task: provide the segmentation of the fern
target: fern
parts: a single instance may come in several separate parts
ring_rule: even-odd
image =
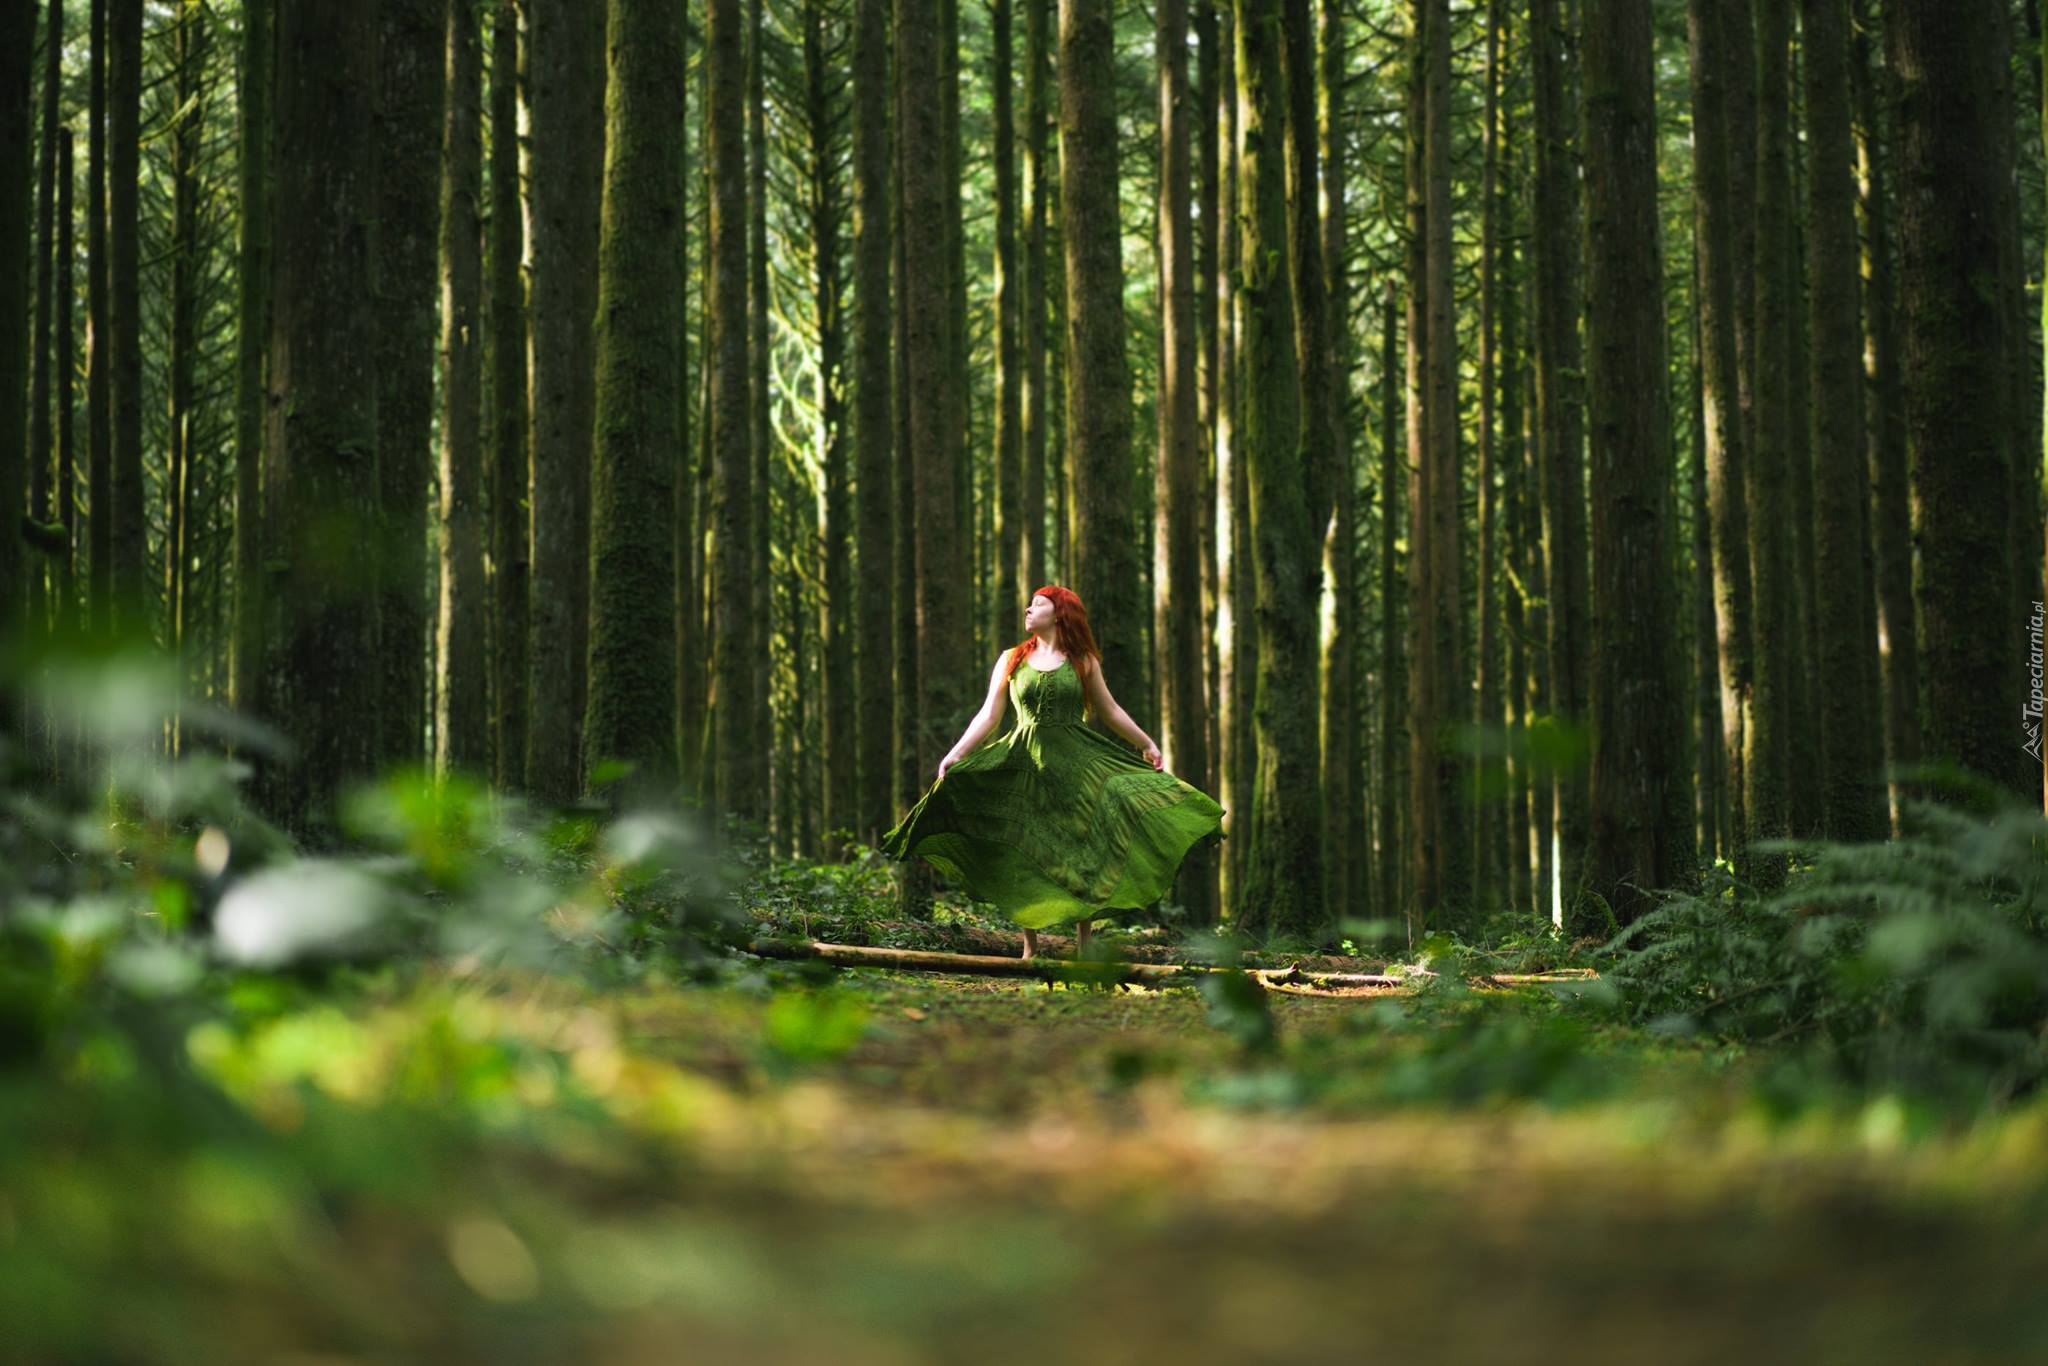
[[[2048,824],[2036,810],[2007,803],[1977,810],[1912,798],[1903,805],[1900,837],[1871,843],[1771,841],[1765,847],[1800,854],[1783,889],[1764,895],[1716,870],[1700,893],[1663,893],[1664,903],[1612,936],[1596,955],[1604,977],[1616,988],[1606,1007],[1632,1022],[1675,1021],[1723,1039],[1807,1050],[1831,1078],[1860,1087],[1900,1087],[1966,1106],[2001,1104],[2035,1090],[2048,1075]]]

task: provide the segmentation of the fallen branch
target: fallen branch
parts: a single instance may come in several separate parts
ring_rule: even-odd
[[[842,966],[1058,981],[1103,983],[1130,982],[1145,984],[1185,980],[1228,969],[1209,965],[1013,957],[832,944],[811,940],[754,939],[748,949],[759,956],[787,960],[819,960]],[[1406,985],[1409,977],[1435,975],[1424,968],[1405,975],[1303,971],[1297,966],[1274,969],[1247,969],[1247,974],[1269,990],[1287,994],[1340,997],[1381,994]],[[1560,974],[1487,974],[1473,979],[1478,986],[1508,986],[1591,977],[1590,969],[1572,969]]]

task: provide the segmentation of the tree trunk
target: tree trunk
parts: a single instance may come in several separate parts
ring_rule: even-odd
[[[1212,792],[1222,793],[1222,723],[1220,617],[1224,586],[1219,570],[1218,448],[1221,344],[1219,321],[1220,213],[1223,175],[1219,130],[1219,96],[1223,33],[1220,0],[1193,0],[1192,19],[1197,45],[1191,133],[1197,157],[1194,259],[1199,365],[1198,396],[1203,502],[1198,515],[1202,581],[1201,620],[1205,623],[1201,704]],[[1220,887],[1212,878],[1209,909],[1213,923],[1221,916]]]
[[[1160,656],[1166,765],[1184,780],[1206,791],[1212,789],[1204,701],[1206,619],[1203,613],[1200,510],[1206,484],[1201,440],[1190,168],[1186,0],[1161,0],[1158,12],[1160,159],[1158,229],[1160,246],[1162,370],[1158,406],[1158,455],[1167,487],[1164,597],[1167,627]],[[1177,898],[1195,925],[1212,924],[1216,918],[1214,861],[1206,848],[1185,863],[1176,881]]]
[[[677,151],[681,183],[675,251],[682,290],[678,301],[677,440],[674,455],[674,496],[670,518],[674,580],[672,585],[674,713],[678,797],[702,811],[703,792],[701,671],[698,664],[709,641],[699,617],[703,536],[699,492],[701,442],[693,425],[693,404],[702,407],[702,388],[693,375],[691,356],[691,214],[701,208],[701,197],[693,205],[702,177],[691,161],[691,142],[686,136]],[[691,64],[691,20],[685,10],[679,60],[686,70]],[[687,126],[692,88],[688,82],[679,94],[683,124]],[[695,91],[701,108],[703,91],[701,63]]]
[[[1403,384],[1408,553],[1404,567],[1406,592],[1404,675],[1406,701],[1407,783],[1403,804],[1408,807],[1404,920],[1410,942],[1427,921],[1437,890],[1434,847],[1442,839],[1441,814],[1432,783],[1423,775],[1435,771],[1428,755],[1437,723],[1432,709],[1438,653],[1431,642],[1428,604],[1434,566],[1423,539],[1424,501],[1431,481],[1427,391],[1428,337],[1427,207],[1426,162],[1428,142],[1427,70],[1428,0],[1408,0],[1407,68],[1404,85],[1404,196],[1403,277],[1407,285]]]
[[[1048,282],[1046,238],[1050,183],[1046,167],[1048,115],[1045,71],[1049,62],[1048,0],[1023,0],[1025,19],[1023,197],[1024,205],[1021,336],[1023,380],[1021,424],[1023,446],[1021,487],[1020,594],[1044,584],[1047,579],[1046,519],[1046,477],[1048,406],[1046,317]]]
[[[1749,839],[1781,838],[1790,832],[1788,775],[1791,674],[1798,660],[1791,551],[1789,359],[1792,340],[1791,309],[1787,77],[1787,16],[1780,6],[1768,2],[1758,8],[1754,50],[1757,94],[1756,143],[1755,251],[1749,260],[1755,285],[1754,443],[1748,454],[1751,572],[1754,596],[1754,703],[1748,729],[1744,769]],[[1786,871],[1784,854],[1752,853],[1752,879],[1764,890],[1780,884]]]
[[[27,600],[23,587],[29,569],[28,548],[16,510],[25,507],[28,486],[27,455],[14,441],[26,425],[25,405],[29,378],[28,336],[20,324],[29,307],[28,272],[15,268],[31,251],[31,179],[30,142],[36,14],[32,4],[9,5],[0,19],[0,259],[12,263],[0,278],[0,317],[9,320],[0,331],[0,431],[7,435],[0,443],[0,508],[11,512],[0,520],[0,615],[0,625],[11,632],[26,612]],[[0,726],[14,727],[19,718],[0,714]]]
[[[1590,633],[1580,377],[1577,176],[1573,161],[1575,115],[1568,97],[1570,79],[1569,34],[1559,0],[1530,0],[1536,136],[1533,240],[1535,280],[1535,392],[1541,478],[1542,531],[1547,625],[1547,708],[1558,724],[1575,729],[1586,725],[1589,714]],[[1555,864],[1539,898],[1570,924],[1588,838],[1587,777],[1569,759],[1554,772],[1554,830],[1539,816],[1539,839],[1545,850],[1555,843]]]
[[[563,803],[578,795],[582,776],[580,730],[585,716],[588,625],[589,533],[594,382],[592,328],[596,308],[599,225],[604,160],[605,10],[589,0],[530,0],[529,169],[530,312],[532,580],[526,781],[543,802]]]
[[[1323,929],[1324,896],[1317,754],[1315,560],[1321,539],[1311,536],[1297,379],[1285,177],[1287,122],[1280,0],[1237,0],[1236,21],[1241,158],[1239,212],[1243,235],[1239,269],[1244,322],[1243,448],[1250,492],[1258,628],[1255,717],[1257,765],[1245,883],[1237,921],[1248,933],[1316,937]]]
[[[1811,250],[1812,413],[1814,417],[1816,608],[1820,644],[1818,704],[1824,764],[1823,827],[1829,839],[1879,839],[1886,829],[1879,769],[1881,725],[1877,698],[1865,692],[1877,669],[1864,655],[1876,649],[1875,637],[1865,633],[1865,611],[1872,589],[1864,574],[1868,556],[1863,509],[1867,496],[1858,296],[1859,277],[1848,65],[1850,39],[1846,0],[1803,0],[1802,13],[1807,130],[1809,239]]]
[[[408,764],[421,759],[427,725],[429,637],[427,539],[434,425],[437,261],[443,204],[442,161],[448,76],[450,10],[462,0],[384,0],[378,5],[380,44],[379,142],[377,147],[378,393],[380,497],[387,540],[376,560],[382,578],[379,611],[386,652],[375,666],[383,718],[384,759]]]
[[[708,88],[706,108],[712,193],[708,248],[712,287],[707,364],[712,367],[710,431],[716,474],[713,499],[716,562],[710,600],[713,604],[715,667],[713,709],[716,737],[715,800],[719,812],[745,820],[759,820],[764,809],[754,757],[760,742],[752,703],[755,643],[751,594],[754,481],[750,446],[747,335],[747,237],[745,189],[745,73],[739,0],[709,0],[706,55]]]
[[[490,344],[490,433],[489,476],[491,587],[491,723],[494,782],[510,792],[524,787],[526,720],[529,535],[525,504],[528,475],[527,447],[526,311],[521,266],[524,244],[521,204],[518,121],[520,36],[517,6],[501,2],[493,13],[490,84],[491,192],[486,326]]]
[[[1113,21],[1105,0],[1062,0],[1059,12],[1061,221],[1066,269],[1066,353],[1069,365],[1068,416],[1076,514],[1076,543],[1069,577],[1100,629],[1103,675],[1135,693],[1144,687],[1142,566],[1130,445],[1129,374],[1126,353],[1118,191]]]
[[[944,355],[953,369],[947,391],[951,404],[945,429],[945,458],[952,482],[962,564],[981,564],[978,547],[986,538],[979,534],[971,494],[972,477],[968,441],[972,392],[969,356],[971,343],[967,321],[967,280],[962,198],[961,47],[959,0],[939,0],[940,192],[946,227],[946,268],[947,338]],[[986,573],[962,587],[963,636],[958,651],[962,661],[981,657],[976,640],[982,622],[975,609],[976,583],[987,584]]]
[[[1914,592],[1918,611],[1925,755],[1929,761],[1959,764],[2001,787],[2022,792],[2024,752],[2012,742],[2012,692],[1985,681],[2020,678],[2019,624],[2007,621],[2012,583],[2007,501],[2010,496],[2008,394],[2002,303],[1983,281],[1987,263],[1997,261],[1999,184],[2012,168],[2000,158],[2001,82],[1994,67],[1996,0],[1959,0],[1938,9],[1894,2],[1886,10],[1885,40],[1897,91],[1896,132],[1905,425],[1912,456],[1914,535],[1920,554]]]
[[[113,619],[124,634],[141,643],[151,639],[142,443],[142,366],[139,215],[140,120],[143,13],[142,0],[110,0],[107,21],[108,83],[108,219],[111,452],[111,591],[116,605]]]
[[[53,323],[55,200],[59,93],[64,27],[63,0],[49,0],[43,38],[44,65],[40,93],[41,110],[36,171],[35,231],[32,245],[34,291],[29,350],[28,442],[26,452],[29,515],[40,524],[52,522],[52,435],[50,343]],[[46,565],[26,565],[27,574],[9,574],[0,565],[0,583],[17,584],[27,577],[32,622],[39,631],[45,622],[46,600]],[[0,507],[17,508],[23,505],[18,497]],[[28,22],[31,33],[34,27],[32,3]],[[21,133],[25,143],[28,128],[25,121]],[[187,68],[181,59],[181,76]]]
[[[814,297],[819,351],[819,416],[825,491],[825,521],[822,547],[824,598],[820,629],[824,691],[821,736],[824,777],[821,805],[827,840],[824,857],[837,861],[844,853],[835,831],[859,828],[855,780],[859,756],[856,747],[857,674],[854,657],[857,604],[853,587],[854,535],[844,413],[844,322],[841,251],[842,185],[839,169],[838,99],[825,40],[826,12],[815,0],[805,6],[804,44],[815,285]]]
[[[333,803],[343,785],[370,775],[381,752],[377,691],[361,685],[362,662],[380,658],[377,585],[361,551],[379,524],[377,304],[362,282],[376,278],[374,223],[362,210],[376,195],[377,20],[371,6],[291,4],[280,9],[277,35],[275,232],[277,257],[270,356],[271,420],[267,443],[279,513],[275,546],[287,561],[278,606],[283,623],[279,694],[267,710],[272,719],[288,718],[302,751],[292,771],[283,819],[321,844],[332,838]]]
[[[2043,469],[2041,440],[2036,425],[2043,388],[2027,304],[2027,253],[2021,242],[2022,227],[2016,170],[2019,103],[2013,67],[2013,5],[2008,3],[1995,11],[1993,66],[1999,77],[1997,130],[2002,145],[1991,153],[2007,172],[2000,180],[1995,213],[1999,229],[1998,296],[2004,308],[2005,349],[2009,389],[2007,416],[2010,427],[2009,528],[2012,604],[2005,615],[2027,661],[2038,603],[2048,592],[2043,583],[2041,489]],[[2036,811],[2041,810],[2048,746],[2024,752],[2022,796]],[[2038,713],[2029,685],[2026,708]],[[2034,181],[2040,172],[2029,166],[2027,178]]]
[[[229,699],[238,710],[254,713],[261,706],[270,642],[264,633],[263,597],[274,578],[266,565],[262,484],[267,394],[263,382],[268,333],[272,251],[270,162],[273,0],[245,0],[237,86],[239,114],[235,404],[234,642]],[[96,474],[92,475],[93,501],[100,502]],[[97,222],[89,225],[89,236],[97,236]]]
[[[164,643],[174,658],[180,698],[189,693],[194,664],[187,655],[186,624],[191,541],[190,514],[192,506],[199,308],[198,171],[202,129],[201,72],[206,55],[205,16],[194,0],[181,0],[174,20],[176,120],[171,130],[170,304],[163,531]],[[171,753],[176,753],[182,740],[178,718],[172,718],[167,739]],[[45,451],[46,441],[33,448]]]
[[[111,338],[107,225],[106,107],[107,91],[107,8],[110,0],[91,0],[88,134],[87,223],[88,382],[87,386],[88,597],[91,626],[95,634],[110,633],[115,626],[112,605],[112,562]],[[264,13],[265,0],[256,0],[257,9],[249,22],[253,28]],[[20,147],[27,147],[26,114]],[[25,85],[21,99],[28,99]]]
[[[585,723],[586,781],[593,790],[618,775],[618,796],[665,797],[676,775],[674,722],[673,505],[680,405],[683,280],[677,248],[682,225],[682,84],[673,77],[683,57],[681,0],[610,0],[602,234],[600,242],[596,409],[593,449],[589,708]]]
[[[1737,279],[1749,273],[1734,249],[1736,204],[1731,173],[1732,123],[1727,114],[1728,71],[1746,55],[1729,49],[1726,28],[1710,0],[1689,0],[1689,29],[1692,51],[1694,197],[1707,498],[1711,519],[1713,587],[1723,749],[1719,767],[1728,788],[1732,823],[1729,840],[1739,874],[1749,874],[1746,762],[1755,704],[1748,503],[1749,477],[1739,369]]]
[[[1228,828],[1239,836],[1224,845],[1223,903],[1234,918],[1243,916],[1255,779],[1253,697],[1257,642],[1256,577],[1252,559],[1249,483],[1242,437],[1242,340],[1245,329],[1237,272],[1241,257],[1241,165],[1238,138],[1241,86],[1237,76],[1236,15],[1226,10],[1223,22],[1229,26],[1220,52],[1218,136],[1222,178],[1219,197],[1226,210],[1219,213],[1219,377],[1216,496],[1219,508],[1219,692],[1223,710],[1222,797],[1227,812],[1239,813]]]
[[[1727,754],[1724,734],[1716,603],[1716,567],[1706,430],[1704,335],[1697,301],[1701,294],[1696,227],[1692,339],[1689,472],[1693,488],[1691,527],[1693,575],[1696,773],[1695,808],[1700,858],[1705,864],[1733,853],[1725,816],[1728,801]],[[1722,363],[1732,365],[1732,347]]]
[[[1350,436],[1350,344],[1345,160],[1347,110],[1344,95],[1346,61],[1343,11],[1336,0],[1320,0],[1317,105],[1325,210],[1321,219],[1320,257],[1330,369],[1325,386],[1328,421],[1331,511],[1322,549],[1325,578],[1334,600],[1322,668],[1322,772],[1324,788],[1327,922],[1334,925],[1356,914],[1366,892],[1369,845],[1365,835],[1357,722],[1358,600],[1356,495]]]
[[[891,731],[896,685],[889,640],[893,586],[890,223],[889,8],[887,0],[856,0],[853,63],[853,173],[857,208],[854,226],[854,290],[858,339],[853,401],[859,536],[859,615],[866,628],[857,633],[859,712],[857,817],[852,821],[864,840],[872,843],[892,824]]]
[[[1670,469],[1657,189],[1657,139],[1650,12],[1645,0],[1587,0],[1585,11],[1585,196],[1587,211],[1587,326],[1593,523],[1595,658],[1587,881],[1625,925],[1654,905],[1650,890],[1690,881],[1694,858],[1690,776],[1684,762],[1684,689],[1677,653],[1666,484]]]
[[[73,134],[69,126],[59,129],[57,161],[55,344],[55,518],[62,531],[63,550],[56,568],[57,607],[53,624],[58,636],[70,636],[83,625],[75,582],[80,531],[76,523],[76,503],[73,424],[74,398],[74,281],[75,255],[73,192]]]
[[[951,388],[955,366],[945,352],[952,334],[948,300],[946,188],[943,184],[945,121],[941,43],[943,17],[935,0],[895,0],[901,192],[899,230],[906,268],[898,282],[903,301],[903,359],[910,475],[913,485],[916,624],[915,760],[918,789],[928,785],[943,754],[968,723],[972,701],[966,653],[969,626],[967,585],[957,570],[965,555],[955,482],[961,471],[951,436],[957,410]],[[922,897],[920,891],[905,891],[913,903]]]
[[[1502,734],[1505,721],[1502,682],[1501,607],[1496,582],[1501,516],[1496,486],[1500,467],[1496,391],[1500,363],[1497,335],[1500,287],[1500,103],[1503,0],[1488,0],[1484,19],[1486,56],[1483,80],[1480,285],[1479,388],[1477,719],[1482,735]],[[1495,906],[1505,879],[1504,803],[1484,797],[1478,806],[1475,887],[1481,906]],[[1488,775],[1505,775],[1498,760],[1481,760]],[[1497,776],[1487,790],[1499,791]]]
[[[1407,862],[1396,852],[1403,848],[1401,756],[1405,748],[1401,699],[1405,694],[1405,668],[1402,654],[1401,589],[1403,568],[1396,552],[1404,493],[1404,452],[1400,446],[1402,378],[1398,365],[1400,307],[1396,283],[1387,284],[1382,325],[1380,390],[1380,436],[1379,623],[1378,852],[1377,916],[1386,918],[1403,903],[1401,871]]]
[[[1291,283],[1301,395],[1300,428],[1309,535],[1315,551],[1308,566],[1311,613],[1319,619],[1322,565],[1321,550],[1334,503],[1336,475],[1334,464],[1336,410],[1332,400],[1331,349],[1333,342],[1326,306],[1327,283],[1323,266],[1317,106],[1318,53],[1309,0],[1281,0],[1285,41],[1282,59],[1288,118],[1287,201]]]
[[[485,773],[490,751],[484,627],[486,622],[481,434],[481,232],[482,156],[481,139],[482,65],[480,15],[472,0],[448,0],[445,28],[446,106],[442,147],[440,353],[442,406],[439,463],[439,581],[434,732],[436,769]]]
[[[1918,762],[1921,754],[1920,689],[1912,578],[1913,562],[1907,443],[1903,415],[1889,179],[1890,144],[1880,125],[1890,111],[1888,76],[1879,70],[1870,36],[1876,21],[1873,0],[1859,0],[1851,72],[1857,120],[1865,341],[1864,373],[1867,390],[1871,536],[1885,723],[1884,746],[1886,766],[1899,769]]]
[[[748,617],[753,637],[749,648],[750,682],[743,696],[753,713],[751,727],[756,741],[743,754],[750,767],[750,784],[760,798],[759,818],[769,826],[777,851],[786,850],[786,834],[778,821],[780,785],[785,779],[776,753],[774,720],[769,703],[772,689],[770,654],[772,565],[768,537],[775,502],[771,474],[770,374],[766,224],[765,79],[763,62],[764,0],[747,0],[745,59],[746,91],[747,184],[744,211],[747,216],[747,337],[749,446],[753,497],[749,505]]]
[[[1012,0],[995,0],[991,7],[994,188],[995,192],[994,297],[996,415],[994,437],[995,492],[994,603],[990,616],[993,639],[1001,645],[1022,636],[1021,615],[1028,598],[1020,581],[1024,521],[1019,347],[1017,269],[1017,199],[1013,99]],[[1042,515],[1042,508],[1034,508],[1031,515]]]
[[[1531,491],[1536,481],[1525,433],[1526,417],[1522,279],[1516,267],[1516,243],[1522,239],[1515,207],[1523,201],[1521,185],[1525,179],[1510,120],[1502,131],[1501,163],[1507,168],[1500,194],[1497,324],[1497,354],[1501,357],[1497,425],[1501,472],[1501,554],[1508,580],[1500,590],[1502,629],[1506,650],[1503,678],[1508,782],[1505,840],[1505,903],[1519,916],[1535,916],[1532,798],[1536,789],[1529,748],[1534,650],[1530,635],[1531,559],[1539,552]]]
[[[1410,624],[1411,857],[1416,911],[1429,925],[1442,925],[1469,910],[1472,871],[1466,796],[1447,730],[1471,719],[1461,664],[1461,524],[1456,392],[1455,301],[1452,294],[1449,93],[1450,38],[1447,0],[1417,0],[1414,54],[1420,73],[1410,78],[1411,111],[1419,103],[1422,125],[1419,147],[1411,144],[1409,200],[1411,231],[1420,230],[1420,250],[1411,247],[1410,268],[1421,270],[1411,310],[1410,367],[1414,391],[1410,404],[1411,521]]]

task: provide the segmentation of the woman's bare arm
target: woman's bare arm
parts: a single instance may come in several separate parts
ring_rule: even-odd
[[[1090,661],[1082,676],[1085,690],[1096,713],[1101,716],[1110,727],[1140,749],[1153,764],[1158,767],[1158,747],[1113,698],[1103,677],[1099,659]]]
[[[960,739],[942,761],[939,772],[942,778],[946,768],[978,747],[1000,724],[1007,711],[1008,673],[1005,667],[1007,656],[1006,652],[999,656],[991,671],[988,692],[983,705]]]

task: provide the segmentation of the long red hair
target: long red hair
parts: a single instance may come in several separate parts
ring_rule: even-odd
[[[1044,585],[1034,591],[1033,597],[1042,595],[1051,600],[1054,610],[1053,638],[1056,646],[1074,667],[1077,674],[1082,674],[1092,661],[1099,661],[1100,653],[1090,627],[1084,603],[1072,590],[1058,585]],[[1035,633],[1027,636],[1010,651],[1005,676],[1006,680],[1033,653],[1037,639]]]

